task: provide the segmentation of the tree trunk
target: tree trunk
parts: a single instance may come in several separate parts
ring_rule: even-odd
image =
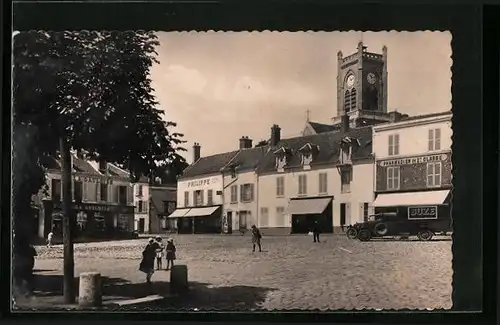
[[[64,292],[64,300],[66,304],[74,304],[76,295],[74,276],[74,263],[73,240],[72,236],[73,226],[72,195],[71,176],[72,176],[71,169],[72,171],[70,149],[68,141],[63,135],[60,139],[61,169],[62,177],[63,203],[63,235],[64,257],[64,284],[63,288]]]

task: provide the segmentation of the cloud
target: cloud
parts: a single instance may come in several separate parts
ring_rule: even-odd
[[[207,80],[198,70],[194,69],[187,68],[181,65],[170,65],[163,74],[162,78],[162,82],[171,89],[174,89],[180,92],[190,95],[201,95],[203,92],[207,84]]]
[[[311,89],[296,82],[286,80],[277,84],[267,83],[258,80],[249,76],[242,76],[231,83],[224,77],[220,77],[215,82],[213,90],[213,98],[217,101],[224,102],[241,103],[270,104],[279,103],[283,105],[302,106],[313,105],[319,102],[321,98]]]

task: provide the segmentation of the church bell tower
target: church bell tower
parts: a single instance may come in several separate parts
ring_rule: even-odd
[[[333,120],[334,125],[340,123],[343,115],[348,115],[351,126],[356,127],[375,124],[390,120],[387,111],[387,86],[388,82],[387,63],[387,47],[383,45],[382,54],[368,52],[366,46],[359,42],[356,52],[344,58],[340,50],[337,55],[338,62],[337,73],[337,115]]]

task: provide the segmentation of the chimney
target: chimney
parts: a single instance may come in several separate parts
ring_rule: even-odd
[[[349,115],[345,114],[341,116],[341,132],[344,133],[348,132],[349,130]]]
[[[239,140],[239,148],[242,149],[248,149],[252,148],[252,139],[251,139],[247,136],[242,136]]]
[[[199,143],[195,142],[193,146],[193,163],[200,159],[201,153],[201,148]]]
[[[281,128],[276,124],[274,124],[271,129],[271,133],[270,144],[271,146],[275,146],[279,143],[281,134],[280,135]]]
[[[399,122],[402,118],[403,117],[402,114],[397,111],[391,111],[393,112],[389,112],[390,121],[393,122]]]

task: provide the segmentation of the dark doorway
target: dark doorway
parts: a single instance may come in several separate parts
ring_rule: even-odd
[[[340,225],[343,227],[346,223],[346,205],[345,203],[341,203],[340,206]]]
[[[192,234],[193,232],[193,218],[191,217],[185,217],[181,218],[178,218],[178,233],[181,234]]]
[[[232,233],[232,211],[228,211],[227,214],[227,220],[226,218],[227,226],[227,233],[230,234]]]
[[[139,224],[138,228],[139,233],[144,233],[145,229],[145,218],[140,218],[139,220]]]

